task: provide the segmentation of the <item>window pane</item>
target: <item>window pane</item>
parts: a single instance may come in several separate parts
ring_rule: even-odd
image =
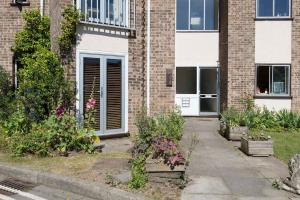
[[[206,16],[205,23],[205,29],[208,30],[217,30],[218,28],[218,9],[219,5],[218,0],[206,0],[205,7]]]
[[[195,67],[177,67],[176,70],[176,93],[179,94],[197,94],[197,68]]]
[[[267,66],[260,66],[258,67],[257,68],[257,82],[256,93],[259,94],[269,94],[269,77],[270,77],[269,68],[271,67]]]
[[[204,0],[190,0],[190,29],[193,30],[203,30],[204,28]]]
[[[286,71],[286,67],[280,67],[276,66],[274,67],[273,68],[273,79],[272,90],[274,94],[288,94],[287,85],[288,85]]]
[[[177,30],[188,30],[189,28],[189,24],[188,26],[189,20],[189,0],[177,0]]]
[[[272,17],[273,15],[273,0],[257,0],[258,12],[259,13],[257,13],[259,17]]]
[[[289,13],[290,8],[289,10],[289,0],[275,0],[275,16],[287,16],[291,15]]]

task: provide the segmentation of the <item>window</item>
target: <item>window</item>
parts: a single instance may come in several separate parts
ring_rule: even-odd
[[[177,67],[176,70],[176,94],[197,94],[197,68],[195,67]]]
[[[12,0],[11,3],[11,5],[29,5],[29,0]]]
[[[290,17],[291,4],[291,0],[257,0],[257,17],[264,17],[283,18]]]
[[[218,30],[219,1],[217,0],[177,0],[177,30]]]
[[[256,79],[256,94],[259,95],[289,95],[290,93],[290,66],[288,65],[259,65],[261,66],[257,66]]]
[[[92,23],[97,23],[111,25],[116,26],[127,27],[128,23],[128,19],[127,21],[129,6],[128,8],[127,0],[81,0],[80,7],[81,11],[84,15],[83,20],[84,21]]]

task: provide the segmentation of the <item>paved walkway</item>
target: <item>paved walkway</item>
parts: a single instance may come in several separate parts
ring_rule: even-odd
[[[275,178],[288,176],[287,166],[273,157],[267,158],[254,158],[245,156],[239,149],[234,147],[234,143],[228,141],[218,134],[218,129],[219,125],[217,120],[211,119],[204,119],[188,118],[185,127],[185,132],[183,140],[184,146],[187,147],[190,143],[191,134],[198,134],[200,141],[192,155],[191,163],[187,172],[192,181],[187,186],[182,193],[182,200],[270,200],[300,199],[298,196],[282,191],[277,190],[272,187],[272,182]]]

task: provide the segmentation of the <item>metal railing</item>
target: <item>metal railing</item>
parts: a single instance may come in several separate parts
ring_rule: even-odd
[[[84,23],[99,24],[105,26],[115,28],[130,29],[135,29],[135,0],[79,0],[78,6],[81,11],[83,15],[81,21]]]

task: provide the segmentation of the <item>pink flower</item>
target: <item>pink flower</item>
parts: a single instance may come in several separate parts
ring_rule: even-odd
[[[62,116],[64,114],[65,110],[63,106],[61,105],[57,107],[56,110],[56,117],[58,118]]]
[[[96,105],[96,100],[93,98],[91,98],[91,100],[90,98],[86,104],[86,108],[87,110],[94,109]]]

